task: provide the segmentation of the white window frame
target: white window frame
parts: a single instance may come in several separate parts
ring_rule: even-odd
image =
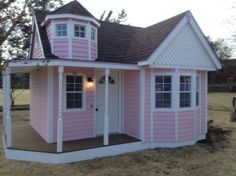
[[[84,74],[76,73],[77,74],[71,73],[68,73],[64,74],[64,83],[63,87],[64,93],[64,99],[63,97],[64,101],[63,100],[64,104],[63,102],[64,106],[64,112],[71,112],[86,111],[86,92],[85,88],[86,88],[85,84],[86,84],[85,80],[85,76]],[[82,83],[83,81],[82,88],[82,108],[69,108],[68,110],[67,105],[67,95],[66,84],[67,84],[66,80],[67,76],[82,76]]]
[[[83,39],[87,39],[87,25],[86,24],[78,23],[73,23],[73,37],[76,38]],[[75,31],[75,26],[84,27],[85,29],[84,33],[85,37],[76,36],[75,34],[76,30]],[[79,33],[82,31],[78,31]]]
[[[153,110],[155,112],[173,112],[174,110],[174,97],[173,97],[174,95],[173,90],[174,92],[173,88],[174,89],[173,85],[174,81],[174,74],[170,73],[167,73],[163,72],[163,73],[154,72],[152,78],[152,83],[151,83],[153,88],[152,89],[151,97],[152,96],[151,100],[152,98]],[[156,104],[155,100],[156,102],[155,93],[156,95],[155,86],[155,80],[156,76],[170,76],[171,78],[171,107],[165,108],[156,108],[155,104]]]
[[[195,94],[196,98],[196,102],[195,103],[196,107],[200,107],[200,75],[196,75],[196,94],[195,92],[196,96]],[[198,99],[198,105],[197,102],[197,97]]]
[[[93,27],[91,27],[91,29],[90,40],[96,43],[97,43],[97,29]],[[95,32],[94,37],[95,37],[93,41],[92,37],[92,33],[93,29]]]
[[[54,25],[54,37],[57,38],[64,38],[68,37],[69,29],[69,27],[68,22],[55,22]],[[64,23],[66,26],[66,35],[64,36],[57,36],[57,27],[55,26],[59,25],[63,25]]]
[[[179,93],[179,108],[182,110],[188,110],[192,109],[193,106],[192,101],[192,97],[193,99],[192,94],[192,92],[193,88],[192,90],[193,82],[193,75],[186,74],[183,74],[179,75],[179,91],[178,89]],[[180,90],[181,88],[181,78],[182,76],[186,77],[190,77],[191,81],[190,82],[190,90],[186,91],[182,91]],[[186,107],[181,107],[181,102],[180,104],[181,98],[181,93],[189,93],[190,95],[190,106]]]

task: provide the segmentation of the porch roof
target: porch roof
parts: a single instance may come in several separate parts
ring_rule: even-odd
[[[103,62],[85,61],[77,60],[69,59],[71,60],[65,59],[21,59],[17,59],[9,62],[8,65],[11,69],[11,73],[24,72],[29,72],[34,69],[36,69],[40,67],[55,66],[77,67],[95,68],[100,69],[106,69],[106,68],[110,69],[129,70],[138,70],[141,68],[136,64],[123,64],[119,63]]]

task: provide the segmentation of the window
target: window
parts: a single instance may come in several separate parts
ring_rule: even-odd
[[[56,31],[56,36],[59,37],[67,36],[67,24],[57,24],[55,25]]]
[[[93,27],[91,30],[91,40],[96,41],[96,31]]]
[[[200,87],[199,82],[199,76],[197,76],[196,79],[196,106],[199,106],[199,88],[200,90],[199,85]]]
[[[155,79],[155,107],[158,108],[170,108],[171,106],[171,76],[156,76]]]
[[[39,37],[37,31],[35,34],[35,48],[40,48],[39,41]]]
[[[74,36],[76,37],[85,38],[86,36],[86,27],[82,25],[74,25]]]
[[[189,76],[180,76],[180,107],[184,108],[185,107],[190,107],[191,105],[191,77]]]
[[[67,75],[66,78],[66,108],[69,109],[76,109],[78,108],[82,109],[83,105],[83,76],[73,75]]]
[[[99,79],[98,83],[100,84],[104,84],[105,82],[105,76],[103,76]],[[109,76],[108,79],[110,84],[115,84],[115,82],[113,78]]]

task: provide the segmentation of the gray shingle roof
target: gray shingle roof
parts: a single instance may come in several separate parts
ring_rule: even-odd
[[[123,63],[135,63],[146,60],[162,42],[174,28],[187,12],[185,12],[178,15],[153,25],[145,28],[136,27],[132,26],[100,21],[101,26],[98,30],[98,57],[96,61],[110,62]],[[45,57],[50,59],[58,57],[52,54],[45,27],[40,27],[47,14],[57,14],[66,13],[70,12],[78,15],[82,15],[93,17],[81,4],[76,1],[73,1],[52,12],[45,11],[41,10],[35,10],[35,14],[39,29],[41,39],[44,50]],[[80,10],[76,10],[77,7]]]

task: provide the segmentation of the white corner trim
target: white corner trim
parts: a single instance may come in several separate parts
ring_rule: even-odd
[[[100,23],[95,19],[91,17],[81,16],[81,15],[65,14],[55,14],[53,15],[47,15],[45,19],[41,24],[41,26],[44,26],[48,20],[65,18],[69,18],[82,20],[87,21],[93,22],[95,24],[99,27],[100,27]]]
[[[198,25],[195,19],[192,17],[189,23],[190,23],[190,24],[194,30],[199,39],[212,59],[212,60],[215,65],[217,69],[221,69],[221,67],[222,67],[220,62],[216,55],[213,51],[211,47],[205,37],[205,36]]]
[[[68,43],[69,41],[68,45],[69,43],[68,48],[68,55],[69,59],[72,59],[72,53],[73,51],[72,50],[73,46],[72,48],[73,42],[72,44],[73,33],[74,35],[73,30],[74,32],[73,27],[73,23],[71,19],[69,19],[67,30],[68,40],[69,40]]]
[[[87,26],[87,31],[86,29],[87,34],[86,35],[88,39],[88,56],[89,60],[92,60],[91,53],[91,26],[92,28],[90,21]]]
[[[164,40],[159,46],[159,47],[155,49],[155,50],[147,60],[143,62],[139,62],[138,65],[141,66],[145,65],[149,65],[153,64],[153,63],[160,55],[165,49],[169,44],[176,36],[178,34],[188,21],[187,17],[185,15],[180,21],[168,35]]]
[[[172,89],[173,94],[172,95],[173,107],[175,114],[175,140],[177,143],[178,139],[178,125],[179,127],[178,123],[179,121],[178,116],[180,108],[179,107],[179,95],[180,97],[179,92],[180,76],[178,72],[178,68],[177,70],[176,68],[175,73],[173,76],[173,82],[172,80],[173,90]]]
[[[205,133],[207,133],[207,129],[208,117],[208,74],[209,73],[205,72],[205,109],[206,107],[205,114]]]
[[[150,104],[150,135],[151,141],[154,141],[154,101],[155,93],[154,95],[155,85],[155,78],[154,73],[152,68],[150,72],[151,76],[150,91],[151,91]]]
[[[39,32],[39,28],[37,23],[37,21],[35,17],[35,15],[33,15],[34,22],[36,27],[35,33],[37,30],[40,46],[42,51],[42,54],[45,59],[45,55],[44,55],[44,48],[43,49],[42,40],[41,40],[41,36]],[[34,38],[36,38],[34,37]],[[35,39],[34,40],[35,40]]]
[[[48,67],[48,122],[47,126],[48,134],[48,143],[50,143],[54,142],[53,139],[53,131],[54,125],[53,121],[54,117],[54,100],[53,102],[54,98],[54,68],[52,67]]]
[[[140,82],[140,109],[139,113],[140,117],[139,116],[140,120],[139,131],[140,132],[139,137],[143,142],[144,140],[144,134],[145,118],[145,110],[144,112],[145,100],[144,102],[145,98],[145,70],[143,67],[140,71],[140,80],[139,78]]]

